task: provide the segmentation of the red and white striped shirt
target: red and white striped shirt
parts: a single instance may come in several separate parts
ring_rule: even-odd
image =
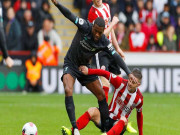
[[[99,76],[103,76],[107,78],[114,87],[115,88],[114,92],[113,97],[109,106],[109,116],[111,119],[118,120],[123,116],[127,118],[128,118],[134,108],[138,109],[137,110],[137,112],[142,112],[143,98],[143,97],[138,87],[134,93],[130,93],[127,88],[128,80],[124,79],[109,72],[101,69],[89,69],[88,72],[89,75],[95,74]]]
[[[121,119],[119,118],[122,116],[128,118],[134,108],[136,108],[138,112],[141,112],[142,110],[143,98],[141,93],[137,87],[136,91],[134,93],[130,93],[127,88],[127,83],[128,81],[122,78],[118,77],[118,76],[113,78],[113,76],[111,73],[110,80],[111,82],[117,79],[118,81],[116,85],[120,85],[116,87],[114,92],[113,97],[109,106],[109,117],[115,120]]]
[[[94,6],[93,4],[89,12],[88,17],[89,22],[91,22],[91,23],[98,17],[102,17],[104,19],[105,23],[105,28],[108,28],[110,24],[111,20],[111,17],[109,5],[107,3],[103,3],[102,5],[103,6],[99,8]],[[111,41],[111,34],[110,32],[108,39]]]

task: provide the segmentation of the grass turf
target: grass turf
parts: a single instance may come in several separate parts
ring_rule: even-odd
[[[24,95],[20,93],[0,93],[0,135],[20,135],[23,125],[27,122],[34,122],[38,128],[38,135],[61,135],[60,128],[62,126],[71,127],[69,120],[66,113],[64,102],[64,95],[52,94],[53,95],[34,94],[30,94]],[[150,94],[144,93],[144,105],[143,109],[144,121],[144,135],[180,135],[180,118],[179,114],[180,110],[180,94]],[[74,99],[76,108],[76,116],[77,118],[86,111],[89,107],[93,106],[97,106],[97,102],[96,98],[92,95],[74,95]],[[101,135],[100,131],[94,126],[91,121],[88,126],[80,132],[83,135]],[[134,110],[130,117],[129,121],[133,121],[133,127],[137,129],[136,118],[136,111]],[[130,135],[129,133],[125,133],[126,135]],[[112,97],[112,95],[109,96]]]

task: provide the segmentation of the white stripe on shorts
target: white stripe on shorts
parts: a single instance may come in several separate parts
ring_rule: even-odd
[[[98,53],[95,54],[96,59],[96,63],[97,69],[101,69],[100,66]]]

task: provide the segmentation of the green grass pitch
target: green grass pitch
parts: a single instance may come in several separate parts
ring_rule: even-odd
[[[22,126],[27,122],[34,122],[38,128],[38,135],[61,135],[60,129],[62,125],[69,127],[71,127],[69,120],[66,113],[64,102],[64,95],[53,94],[49,95],[37,94],[30,94],[24,95],[20,93],[0,93],[0,135],[21,135]],[[144,135],[180,135],[180,94],[150,94],[144,93],[144,105],[143,109],[144,121]],[[92,95],[74,95],[74,99],[76,108],[76,116],[77,118],[86,111],[89,107],[93,106],[97,106],[97,102],[96,98]],[[101,135],[100,131],[94,126],[91,121],[88,126],[80,132],[83,135]],[[135,109],[130,117],[129,121],[132,121],[134,127],[137,129],[136,118],[136,114]],[[130,135],[129,133],[125,133],[126,135]],[[112,95],[109,96],[112,97]]]

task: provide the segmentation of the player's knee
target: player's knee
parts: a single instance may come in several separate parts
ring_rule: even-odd
[[[123,116],[119,119],[123,121],[124,121],[125,125],[129,124],[128,123],[128,121],[126,117]]]
[[[105,94],[102,88],[101,92],[98,93],[97,97],[99,101],[101,101],[105,98]]]
[[[96,107],[92,107],[88,109],[88,112],[92,121],[94,121],[94,120],[98,114],[99,112],[99,111]]]
[[[69,87],[65,87],[65,95],[68,96],[72,96],[73,94],[73,88]]]

